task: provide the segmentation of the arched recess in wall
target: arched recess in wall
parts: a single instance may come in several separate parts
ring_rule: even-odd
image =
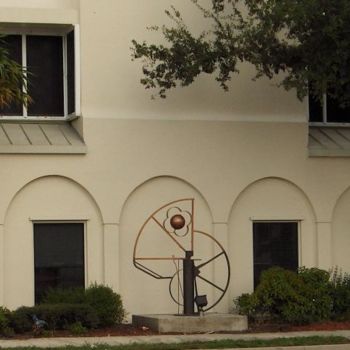
[[[333,259],[332,264],[341,268],[343,272],[350,273],[350,260],[349,258],[350,244],[350,189],[349,187],[339,198],[334,208],[332,218],[332,255]]]
[[[85,234],[84,240],[85,260],[85,283],[88,284],[95,281],[103,283],[103,228],[100,210],[91,195],[78,183],[68,178],[60,176],[45,176],[32,181],[18,191],[10,204],[5,217],[4,254],[4,301],[6,306],[12,309],[22,305],[32,305],[34,301],[34,256],[33,223],[39,223],[44,221],[53,223],[72,222],[84,222]]]
[[[286,180],[279,178],[265,178],[252,183],[243,190],[235,201],[232,207],[228,222],[229,236],[229,253],[231,261],[232,274],[230,294],[232,298],[244,293],[253,291],[253,276],[254,272],[253,255],[253,221],[298,221],[298,250],[299,266],[316,266],[316,238],[315,215],[309,200],[302,190],[292,183]]]
[[[127,199],[123,207],[120,220],[120,289],[126,309],[129,314],[166,313],[177,313],[177,306],[171,299],[168,292],[169,280],[158,280],[151,277],[137,269],[133,266],[133,250],[135,241],[138,233],[142,225],[151,214],[160,207],[172,201],[185,198],[195,198],[195,206],[194,221],[198,229],[208,232],[212,232],[212,214],[206,201],[199,191],[187,182],[181,179],[169,176],[161,176],[150,179],[138,186],[130,195]],[[163,235],[158,235],[157,227],[155,225],[154,230],[154,241],[151,237],[147,242],[146,251],[150,250],[156,254],[169,254],[162,245]],[[153,234],[153,227],[149,234]],[[158,268],[163,269],[162,264]],[[170,267],[167,265],[164,269]]]

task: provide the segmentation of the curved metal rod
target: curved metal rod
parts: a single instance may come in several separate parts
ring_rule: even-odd
[[[183,306],[183,303],[182,303],[174,297],[172,292],[171,289],[172,283],[176,275],[178,275],[182,269],[178,270],[180,271],[175,272],[175,273],[170,280],[169,285],[169,293],[171,297],[171,298],[177,305],[182,306]],[[184,296],[182,286],[180,289],[181,290],[182,300]]]
[[[230,265],[227,253],[219,241],[208,233],[201,231],[195,230],[194,233],[199,233],[204,235],[213,240],[218,246],[221,250],[220,254],[217,255],[211,259],[210,259],[206,262],[203,264],[207,264],[220,256],[223,255],[226,261],[227,266],[228,270],[227,279],[224,288],[222,288],[221,295],[213,304],[206,308],[203,308],[203,311],[208,311],[217,305],[222,299],[226,293],[227,292],[230,281],[230,276],[231,272],[230,269]],[[199,275],[195,277],[200,277],[203,281],[204,279],[203,277]],[[210,284],[208,280],[205,281]],[[213,284],[214,287],[218,287],[217,286]]]

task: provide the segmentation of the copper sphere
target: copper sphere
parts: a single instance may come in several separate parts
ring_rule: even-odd
[[[179,214],[175,214],[177,215],[172,216],[170,220],[170,225],[176,230],[182,229],[185,225],[185,220],[183,216]]]

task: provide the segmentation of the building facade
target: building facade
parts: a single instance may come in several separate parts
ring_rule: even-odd
[[[253,83],[254,70],[248,65],[242,65],[240,73],[234,77],[228,93],[221,91],[211,76],[202,76],[190,87],[173,91],[165,100],[152,100],[140,84],[141,63],[131,61],[131,40],[159,40],[157,33],[145,31],[146,26],[167,23],[164,10],[174,3],[191,22],[195,32],[204,22],[191,4],[181,0],[122,1],[110,0],[0,0],[1,32],[6,34],[14,57],[34,71],[33,85],[29,89],[35,102],[27,108],[15,107],[1,111],[0,124],[0,304],[12,309],[24,305],[33,305],[47,286],[68,282],[86,286],[94,282],[107,284],[121,294],[128,313],[175,313],[179,307],[169,299],[167,281],[157,281],[133,267],[133,249],[138,232],[149,215],[164,204],[181,198],[195,198],[195,227],[214,236],[224,247],[230,260],[231,274],[228,292],[214,310],[228,312],[232,306],[232,299],[244,292],[252,292],[261,270],[275,264],[291,268],[303,266],[328,269],[337,266],[350,273],[350,189],[350,130],[343,122],[323,120],[310,124],[308,101],[299,102],[293,91],[287,92],[275,86],[277,82],[263,79]],[[219,280],[224,272],[214,264],[210,271],[213,281]],[[163,249],[156,237],[149,247]],[[218,292],[209,288],[208,293]]]

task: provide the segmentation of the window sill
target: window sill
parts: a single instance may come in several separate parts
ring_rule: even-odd
[[[86,154],[86,145],[77,132],[67,121],[54,122],[51,120],[49,124],[44,121],[13,121],[12,122],[0,120],[0,154]]]
[[[350,157],[350,125],[343,125],[331,126],[327,124],[320,125],[316,126],[310,123],[309,130],[308,145],[309,157]]]
[[[60,122],[64,123],[72,121],[80,117],[79,116],[74,114],[70,115],[66,116],[52,116],[48,117],[44,116],[31,116],[27,117],[19,116],[0,116],[0,123],[5,122],[14,123],[12,122],[25,123],[35,123],[37,122],[42,123],[46,122],[50,123],[55,122]]]
[[[320,127],[338,128],[348,128],[350,127],[350,123],[345,123],[335,122],[337,123],[329,122],[309,122],[309,124],[312,128],[313,126]]]

